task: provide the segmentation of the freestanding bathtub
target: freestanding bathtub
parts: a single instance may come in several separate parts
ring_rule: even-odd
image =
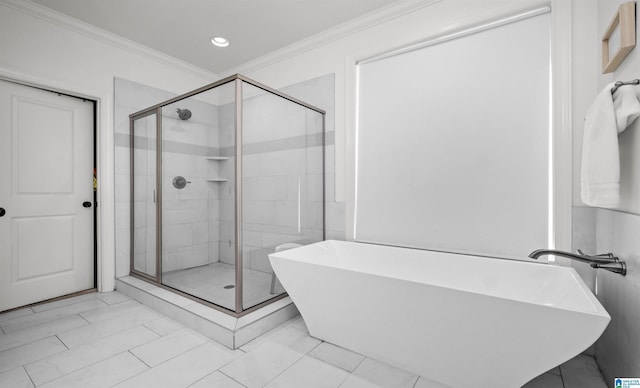
[[[325,241],[294,249],[273,253],[269,257],[275,273],[299,310],[312,336],[453,387],[519,387],[533,378],[570,359],[586,349],[599,338],[611,318],[572,268],[534,263],[341,241]]]

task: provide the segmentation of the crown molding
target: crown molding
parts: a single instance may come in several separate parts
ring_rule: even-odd
[[[377,25],[394,19],[440,2],[444,0],[399,0],[389,5],[361,16],[297,42],[235,67],[221,73],[222,76],[240,73],[249,73],[271,65],[289,58],[294,57],[302,53],[333,42]]]
[[[220,78],[218,74],[212,72],[132,41],[56,11],[27,0],[0,0],[0,5],[45,21],[102,42],[134,54],[142,56],[196,76],[211,80],[216,80]]]

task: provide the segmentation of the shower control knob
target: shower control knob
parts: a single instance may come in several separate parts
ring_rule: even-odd
[[[174,187],[178,189],[182,189],[185,188],[188,183],[192,183],[191,182],[186,180],[184,177],[180,176],[176,176],[175,178],[174,176],[172,183]]]

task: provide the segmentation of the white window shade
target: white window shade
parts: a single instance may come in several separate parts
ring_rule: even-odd
[[[550,17],[547,13],[409,52],[359,65],[358,92],[357,167],[355,224],[354,238],[359,241],[504,257],[524,257],[533,250],[548,246],[549,226],[550,150]]]

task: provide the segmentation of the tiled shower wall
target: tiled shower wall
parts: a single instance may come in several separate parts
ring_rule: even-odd
[[[640,376],[640,309],[636,308],[640,302],[639,292],[640,286],[640,273],[637,269],[640,263],[639,243],[640,227],[640,215],[604,209],[585,207],[573,207],[574,249],[581,249],[589,253],[599,254],[611,252],[627,263],[627,273],[625,277],[602,270],[594,270],[580,263],[571,263],[590,286],[611,317],[611,321],[597,342],[595,348],[595,356],[606,381],[613,381],[613,377]]]
[[[211,104],[195,102],[191,99],[183,107],[180,102],[164,109],[165,149],[163,183],[165,228],[163,238],[166,259],[163,265],[165,271],[201,265],[219,260],[231,263],[235,249],[233,236],[234,224],[233,106],[228,104],[217,107]],[[276,126],[256,126],[266,138],[248,136],[245,140],[244,175],[245,195],[244,265],[265,272],[271,272],[266,255],[283,242],[307,242],[298,232],[292,197],[306,194],[307,205],[300,210],[303,225],[316,225],[321,213],[320,169],[321,147],[308,143],[320,140],[314,133],[292,139],[286,137],[278,144],[267,140],[281,130]],[[129,114],[174,97],[171,93],[121,79],[115,79],[116,162],[116,277],[129,274]],[[334,200],[334,77],[332,74],[283,88],[284,92],[327,111],[325,160],[327,238],[345,239],[345,206]],[[176,190],[170,183],[177,174],[192,182],[184,190]],[[189,108],[193,117],[187,121],[177,120],[175,108]],[[287,178],[288,170],[304,168],[300,182],[291,175]],[[316,118],[309,114],[304,118],[306,127],[317,127]],[[307,229],[301,233],[319,240],[320,231]],[[214,155],[231,156],[227,161],[212,161],[205,158]],[[214,176],[228,178],[228,182],[207,182],[206,178]],[[273,116],[273,110],[260,119],[260,112],[255,111],[257,121]],[[300,163],[291,163],[293,157]]]
[[[218,248],[219,239],[216,226],[218,215],[216,183],[208,182],[209,168],[206,156],[218,155],[218,109],[216,105],[191,98],[163,107],[163,194],[163,271],[165,272],[204,265],[219,261]],[[189,182],[182,190],[173,186],[173,179],[179,176],[184,177]],[[187,120],[179,120],[176,109],[190,109],[192,116]]]

